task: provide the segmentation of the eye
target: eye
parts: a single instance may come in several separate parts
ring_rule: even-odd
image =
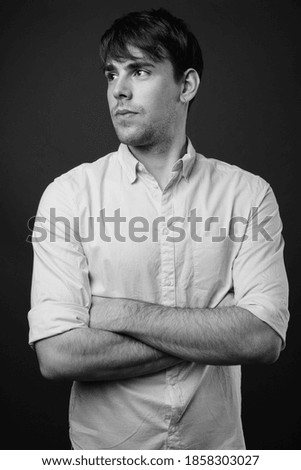
[[[107,72],[106,71],[105,76],[108,81],[110,81],[114,80],[117,76],[117,74],[113,72]]]
[[[142,69],[138,69],[135,71],[135,75],[142,78],[148,76],[149,74],[150,73],[146,70]]]

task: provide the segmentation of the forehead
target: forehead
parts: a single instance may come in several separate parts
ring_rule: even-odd
[[[106,59],[106,64],[110,64],[114,62],[117,63],[124,63],[128,61],[145,60],[151,60],[151,58],[146,55],[142,50],[136,47],[131,46],[127,46],[124,50],[119,52],[118,56],[108,54],[107,58]]]
[[[144,51],[137,47],[132,46],[128,45],[125,49],[123,56],[113,57],[109,55],[106,60],[105,69],[107,69],[115,65],[125,66],[131,63],[147,63],[150,65],[154,66],[157,64],[165,62],[168,59],[155,60],[149,55]]]

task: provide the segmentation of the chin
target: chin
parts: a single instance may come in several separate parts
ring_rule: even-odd
[[[137,147],[142,146],[149,145],[152,140],[152,133],[148,133],[148,132],[129,129],[120,131],[120,129],[115,129],[118,139],[120,142],[129,146]]]

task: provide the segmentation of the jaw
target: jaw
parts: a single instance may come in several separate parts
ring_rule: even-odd
[[[185,121],[181,115],[180,117],[178,110],[174,107],[167,106],[162,114],[154,113],[151,116],[151,120],[147,119],[147,115],[142,113],[132,118],[120,118],[112,117],[113,126],[114,126],[116,134],[120,142],[133,147],[145,147],[145,149],[158,148],[164,147],[167,145],[169,147],[172,141],[177,140],[177,136],[185,126]]]

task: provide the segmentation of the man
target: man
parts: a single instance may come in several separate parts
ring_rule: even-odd
[[[47,188],[40,203],[33,240],[35,250],[31,309],[29,313],[30,342],[36,350],[42,374],[49,379],[73,380],[70,405],[70,437],[74,449],[245,449],[241,420],[240,364],[274,362],[284,346],[288,320],[286,275],[283,260],[283,242],[278,207],[270,186],[261,178],[228,164],[197,154],[185,133],[188,109],[198,90],[203,65],[201,52],[197,40],[182,21],[162,9],[128,14],[115,22],[101,40],[101,55],[108,84],[107,97],[113,124],[121,144],[118,150],[90,164],[83,164],[58,178]]]

